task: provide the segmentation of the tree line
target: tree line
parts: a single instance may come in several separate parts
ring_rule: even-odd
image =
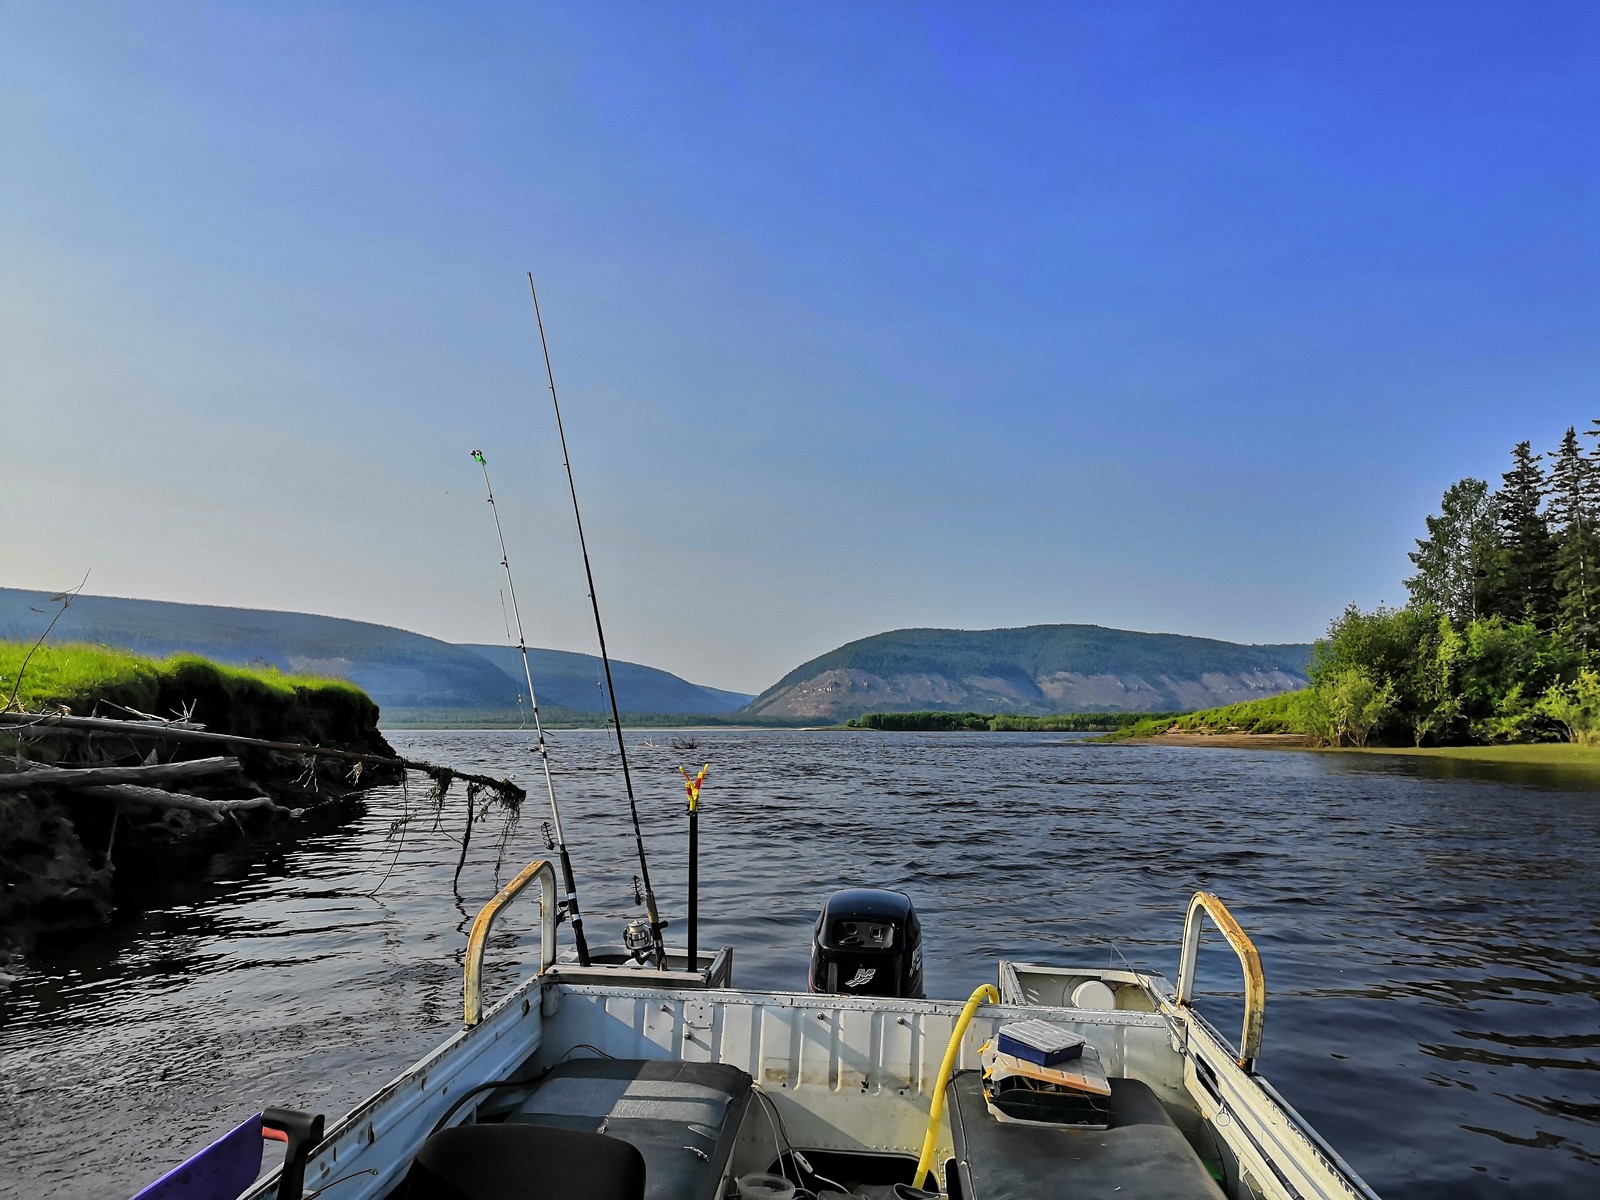
[[[1529,441],[1518,443],[1498,488],[1471,477],[1449,487],[1410,559],[1417,570],[1405,583],[1411,598],[1403,608],[1345,609],[1314,647],[1308,673],[1313,685],[1293,698],[1291,725],[1330,744],[1364,746],[1370,741],[1428,743],[1548,741],[1600,742],[1600,425],[1597,419],[1584,437],[1597,440],[1586,449],[1572,426],[1554,452],[1535,454]]]

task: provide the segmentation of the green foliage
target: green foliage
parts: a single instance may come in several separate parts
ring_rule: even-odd
[[[971,712],[957,713],[924,711],[907,713],[877,713],[863,714],[858,723],[860,728],[888,731],[938,731],[989,730],[990,715]]]
[[[1600,648],[1600,514],[1600,468],[1580,451],[1575,429],[1569,426],[1553,462],[1546,518],[1556,540],[1553,562],[1557,617],[1578,649],[1587,656]]]
[[[31,711],[79,702],[95,696],[118,704],[143,709],[153,705],[159,691],[158,670],[153,661],[123,650],[79,644],[41,645],[35,650],[32,643],[0,641],[0,705],[16,690],[15,706]]]
[[[1583,667],[1571,683],[1552,685],[1534,706],[1539,713],[1559,723],[1566,731],[1570,741],[1589,746],[1600,744],[1600,672]]]
[[[1548,485],[1540,463],[1544,455],[1533,454],[1530,443],[1523,441],[1514,448],[1512,469],[1506,472],[1495,502],[1499,547],[1492,584],[1490,612],[1513,620],[1530,619],[1542,625],[1553,619],[1556,610],[1554,588],[1554,543],[1542,508]]]
[[[1335,744],[1349,744],[1359,748],[1365,746],[1373,730],[1391,714],[1395,701],[1394,684],[1361,666],[1347,665],[1324,673],[1312,689],[1325,709],[1328,719],[1324,727],[1331,725]]]
[[[1293,692],[1186,714],[1156,714],[1142,718],[1119,732],[1130,738],[1148,737],[1171,732],[1207,734],[1256,734],[1301,732],[1295,716],[1296,697],[1305,693]]]
[[[341,711],[375,707],[365,693],[345,681],[282,673],[274,668],[244,668],[218,664],[192,654],[181,654],[158,660],[107,647],[74,643],[33,647],[31,643],[0,641],[0,702],[9,697],[22,674],[14,705],[33,712],[63,706],[82,715],[96,702],[148,712],[156,708],[164,695],[193,700],[208,694],[283,704],[306,702]]]
[[[1450,728],[1461,717],[1461,705],[1455,687],[1465,649],[1465,641],[1448,616],[1441,612],[1433,629],[1419,637],[1403,686],[1401,702],[1403,714],[1411,726],[1414,746],[1420,746],[1428,736],[1440,734]]]
[[[1444,494],[1439,515],[1426,518],[1428,537],[1417,541],[1418,550],[1409,555],[1418,573],[1405,582],[1416,606],[1437,608],[1459,625],[1484,615],[1488,587],[1499,553],[1496,500],[1483,480],[1468,478],[1453,484]]]
[[[1288,719],[1294,731],[1313,738],[1324,745],[1336,745],[1339,738],[1339,726],[1334,712],[1328,701],[1328,694],[1323,688],[1309,688],[1289,695]]]

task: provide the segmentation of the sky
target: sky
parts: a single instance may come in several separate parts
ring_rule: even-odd
[[[885,629],[1081,622],[1256,642],[1311,640],[1345,604],[1403,603],[1408,551],[1449,483],[1468,474],[1496,481],[1518,440],[1544,450],[1600,415],[1600,6],[1589,3],[969,3],[127,4],[0,2],[0,584],[158,599],[314,612],[391,624],[452,641],[504,641],[500,556],[473,449],[488,456],[529,645],[593,651],[595,639],[526,278],[535,273],[610,651],[708,684],[755,693],[812,655]]]

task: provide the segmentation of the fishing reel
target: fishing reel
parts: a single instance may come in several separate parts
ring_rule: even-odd
[[[638,917],[629,922],[624,929],[623,938],[625,948],[636,962],[642,962],[653,951],[654,945],[653,931],[647,917]]]

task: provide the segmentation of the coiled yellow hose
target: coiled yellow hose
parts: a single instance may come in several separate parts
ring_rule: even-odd
[[[986,984],[976,989],[966,1002],[958,1018],[939,1070],[934,1088],[929,1122],[912,1185],[920,1189],[930,1171],[936,1148],[939,1124],[944,1110],[946,1089],[953,1071],[963,1036],[977,1008],[984,1002],[999,1004],[1001,997],[994,985]]]

